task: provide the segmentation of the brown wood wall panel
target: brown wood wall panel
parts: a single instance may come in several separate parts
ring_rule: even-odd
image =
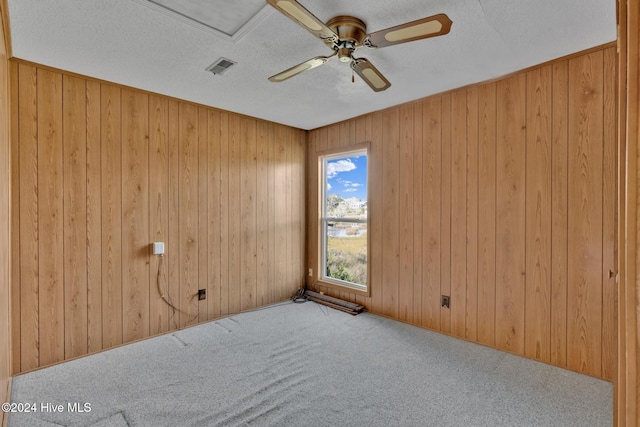
[[[568,93],[568,61],[561,61],[553,64],[552,101],[553,116],[552,123],[552,169],[551,173],[552,191],[552,222],[551,226],[552,236],[550,327],[550,362],[555,365],[566,366],[567,354],[567,293],[568,285],[567,280],[568,250],[568,212],[567,208],[568,198]]]
[[[382,188],[383,182],[382,174],[369,172],[372,171],[381,171],[383,166],[382,139],[382,112],[377,112],[368,117],[366,140],[371,141],[370,156],[370,161],[368,158],[368,170],[369,188],[368,194],[371,199],[370,219],[371,227],[371,235],[382,235],[383,231],[383,203],[382,192],[372,190],[378,188]],[[370,271],[371,277],[368,277],[368,284],[370,285],[371,301],[369,305],[372,311],[382,313],[382,291],[383,287],[382,283],[382,262],[372,262],[375,260],[382,260],[383,243],[383,239],[371,239],[370,244],[371,255],[368,259],[371,264]],[[314,210],[313,204],[308,206],[308,210]],[[313,180],[309,179],[309,185],[312,185]],[[317,247],[314,252],[317,254]]]
[[[423,182],[423,145],[422,141],[423,129],[423,109],[422,102],[413,103],[414,107],[413,125],[414,125],[412,140],[413,144],[413,183],[412,187],[413,211],[413,251],[414,259],[412,268],[413,272],[413,294],[412,298],[413,312],[413,322],[421,325],[423,320],[422,309],[422,286],[421,288],[423,270],[422,243],[421,239],[414,236],[422,236],[423,216],[423,191],[421,183]],[[365,140],[364,136],[361,140]]]
[[[11,130],[13,125],[11,112],[9,106],[11,85],[10,76],[9,51],[11,47],[5,27],[9,23],[5,9],[6,2],[0,8],[3,18],[0,18],[0,62],[0,219],[0,235],[5,237],[0,242],[0,349],[0,402],[9,402],[11,369],[11,345],[12,305],[11,297],[12,267],[11,248],[14,243],[12,239],[12,222],[13,208],[11,203],[12,193],[12,137]],[[0,425],[5,425],[8,418],[4,413],[0,417]]]
[[[495,346],[496,245],[496,229],[497,225],[496,206],[496,190],[497,186],[496,177],[496,91],[498,86],[494,83],[479,86],[478,103],[479,112],[478,133],[479,142],[478,157],[478,284],[478,307],[477,320],[478,324],[477,337],[478,342],[490,346]]]
[[[87,266],[87,352],[94,352],[103,348],[102,335],[103,322],[102,315],[102,231],[101,214],[102,209],[101,198],[101,93],[99,82],[86,81],[86,112],[87,116],[86,141],[86,216],[87,238],[86,244]]]
[[[179,214],[180,159],[179,155],[180,139],[180,124],[179,117],[180,103],[169,99],[168,112],[168,202],[168,214],[169,222],[165,261],[167,265],[168,282],[164,294],[173,307],[169,307],[169,330],[179,329],[180,312],[175,307],[179,307],[180,283],[179,232],[180,227]],[[178,302],[177,306],[173,302]]]
[[[398,317],[403,321],[412,323],[414,322],[413,267],[415,263],[414,254],[413,236],[414,232],[413,227],[414,202],[413,193],[413,146],[414,126],[413,121],[414,117],[413,104],[406,104],[400,108],[400,127],[401,131],[400,138],[399,193],[399,275],[398,279],[399,287],[399,310]]]
[[[451,256],[450,273],[451,282],[450,289],[450,295],[453,302],[450,309],[451,321],[451,334],[460,337],[465,337],[466,290],[467,286],[466,274],[467,270],[467,243],[467,204],[467,135],[466,120],[467,116],[466,91],[451,93],[451,161],[450,165],[451,177],[450,186],[456,191],[451,191],[451,208],[450,212],[451,226],[450,258]]]
[[[121,92],[120,88],[101,84],[101,193],[102,208],[101,212],[102,232],[102,329],[103,349],[121,344],[123,340],[122,307],[122,271],[123,267],[121,254],[122,242],[122,165]]]
[[[168,156],[168,100],[159,96],[149,96],[149,103],[149,233],[149,242],[167,242],[168,234],[168,192],[169,174],[168,169],[169,165]],[[169,331],[169,306],[160,298],[150,303],[150,334],[158,334]],[[165,293],[168,286],[167,266],[164,257],[151,257],[150,266],[149,288],[151,293],[160,292]]]
[[[424,100],[423,105],[423,132],[422,136],[423,154],[422,160],[423,168],[422,188],[423,192],[422,229],[422,267],[422,325],[432,329],[439,330],[441,324],[440,320],[441,270],[441,240],[442,188],[441,184],[442,174],[442,159],[441,100],[439,96]]]
[[[241,258],[241,292],[242,310],[248,310],[256,307],[257,279],[257,208],[257,130],[255,121],[248,118],[242,118],[240,125],[241,131],[240,144],[242,155],[240,184],[241,204],[241,211],[240,216],[242,225],[247,228],[247,232],[242,233],[240,254]]]
[[[347,133],[349,144],[370,143],[369,195],[371,252],[370,297],[357,295],[345,289],[320,288],[325,292],[363,303],[370,311],[565,368],[610,380],[615,372],[614,348],[616,307],[613,281],[608,272],[615,271],[615,67],[615,49],[610,47],[554,62],[493,82],[438,95],[311,131],[308,153],[308,213],[307,268],[318,264],[317,154],[331,147],[343,147]],[[451,309],[440,307],[440,295],[451,295]]]
[[[214,318],[220,316],[220,297],[221,293],[220,270],[220,260],[221,254],[220,239],[221,234],[220,223],[221,219],[220,186],[220,173],[221,169],[220,158],[220,112],[213,110],[208,112],[208,139],[209,143],[208,158],[208,207],[207,211],[208,225],[208,272],[208,297],[209,317]]]
[[[551,124],[552,120],[551,99],[552,67],[549,65],[527,73],[527,101],[526,166],[526,250],[525,327],[525,353],[528,357],[546,362],[550,362],[550,317],[551,295],[551,175]]]
[[[496,214],[500,224],[496,230],[496,343],[497,348],[522,354],[524,347],[525,265],[525,182],[526,77],[523,73],[519,75],[497,82],[497,159],[496,163],[497,183],[497,205]]]
[[[19,80],[18,91],[20,98],[13,106],[18,108],[19,126],[13,131],[18,137],[16,141],[19,148],[17,154],[19,158],[18,167],[25,174],[20,176],[18,189],[19,201],[14,200],[19,206],[19,227],[17,231],[19,242],[16,255],[20,262],[20,287],[13,294],[16,299],[19,294],[20,317],[19,328],[20,343],[16,347],[21,350],[13,356],[20,361],[21,370],[31,369],[40,366],[38,349],[39,343],[39,250],[38,169],[38,122],[36,85],[37,71],[34,67],[20,67],[18,72]],[[21,371],[14,367],[14,374]]]
[[[198,118],[199,128],[198,133],[199,137],[198,146],[198,225],[199,244],[198,249],[198,289],[205,289],[206,295],[210,295],[208,272],[208,252],[209,248],[208,229],[208,195],[209,191],[208,172],[208,156],[209,146],[208,123],[208,112],[206,108],[199,107],[198,111],[199,119]],[[202,300],[197,300],[198,312],[198,321],[205,321],[211,317],[209,310],[209,301],[206,299]]]
[[[39,69],[37,73],[37,118],[38,152],[37,186],[38,196],[38,280],[39,284],[38,301],[39,335],[37,344],[41,366],[63,361],[65,356],[64,291],[64,266],[63,178],[62,92],[62,77],[60,73]]]
[[[88,326],[87,267],[88,262],[86,249],[87,233],[86,211],[87,181],[86,171],[87,165],[86,116],[86,80],[77,77],[63,76],[63,97],[62,101],[63,113],[62,127],[63,143],[63,167],[64,191],[63,210],[64,232],[64,296],[65,358],[72,358],[87,353]]]
[[[567,341],[568,353],[567,364],[569,368],[594,375],[601,375],[602,317],[602,234],[603,212],[602,194],[603,126],[603,52],[599,51],[569,61],[569,114],[568,127],[569,131],[568,230],[569,235],[568,244],[568,306]]]
[[[21,325],[20,276],[21,272],[20,255],[20,183],[19,174],[20,166],[19,121],[18,107],[12,104],[11,113],[11,202],[12,209],[11,216],[11,287],[10,291],[11,299],[11,374],[19,372],[21,360],[20,347],[21,349],[20,337]],[[15,94],[19,93],[18,65],[14,62],[10,62],[10,93]]]
[[[382,156],[382,197],[383,201],[382,208],[382,232],[381,237],[383,242],[382,249],[382,297],[383,315],[394,318],[398,318],[399,258],[399,176],[400,157],[399,150],[400,143],[399,138],[400,134],[399,109],[395,108],[383,112],[382,123],[382,139],[388,142],[383,145]]]
[[[179,111],[179,121],[180,125],[178,145],[179,161],[179,196],[178,229],[179,237],[178,252],[179,273],[178,282],[180,291],[179,297],[176,301],[183,311],[177,314],[181,328],[192,322],[197,313],[198,300],[192,297],[198,293],[198,248],[200,241],[198,226],[198,133],[199,130],[197,106],[181,103]]]
[[[616,373],[617,335],[616,321],[617,317],[617,308],[616,269],[610,266],[617,266],[618,250],[608,251],[603,249],[603,297],[602,330],[602,377],[613,382]],[[612,189],[617,187],[617,178],[616,161],[617,145],[616,130],[606,125],[603,128],[603,225],[603,248],[612,247],[616,248],[616,227],[617,223],[616,194]],[[604,73],[603,80],[604,114],[603,120],[604,124],[616,121],[616,50],[607,48],[604,52]]]
[[[466,94],[467,122],[466,126],[467,131],[466,174],[466,204],[467,208],[466,217],[466,284],[465,327],[465,338],[473,341],[477,341],[478,325],[478,219],[478,184],[479,180],[478,171],[479,165],[478,106],[478,88],[474,87],[468,90]]]
[[[304,274],[306,133],[292,128],[50,70],[17,61],[12,63],[13,180],[12,210],[16,213],[11,244],[16,267],[13,277],[16,281],[11,303],[15,324],[12,330],[13,375],[53,363],[289,298],[303,282]],[[165,257],[152,256],[151,242],[165,241]],[[197,301],[197,289],[207,289],[207,300]],[[176,307],[171,309],[162,296]]]
[[[149,164],[148,107],[148,95],[134,90],[122,89],[122,241],[122,303],[123,325],[123,341],[127,342],[143,338],[149,335],[149,266],[147,262],[149,255],[149,187],[148,170]]]

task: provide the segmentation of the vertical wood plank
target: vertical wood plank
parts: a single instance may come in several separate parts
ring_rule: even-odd
[[[371,147],[368,162],[371,171],[368,184],[371,189],[383,189],[382,175],[383,167],[384,148],[382,117],[382,113],[377,112],[367,117],[366,128],[367,135],[366,139],[371,141]],[[377,314],[382,314],[383,282],[382,270],[383,254],[383,241],[379,238],[371,240],[370,272],[372,277],[368,279],[371,296],[371,311]],[[370,236],[382,236],[383,230],[383,191],[369,191],[370,206],[368,210],[370,231]]]
[[[257,268],[257,171],[256,120],[245,117],[241,117],[240,122],[240,202],[240,214],[243,230],[240,242],[240,274],[241,310],[248,310],[256,307],[257,282],[256,278]]]
[[[465,337],[466,287],[466,269],[467,265],[466,252],[467,229],[466,225],[467,209],[466,203],[467,195],[466,175],[467,171],[467,145],[466,102],[466,91],[458,91],[451,94],[451,204],[451,288],[450,292],[451,298],[451,332],[454,336]]]
[[[413,244],[413,251],[414,259],[412,264],[413,268],[413,277],[414,289],[412,298],[414,315],[413,324],[422,325],[423,316],[422,313],[423,283],[422,279],[423,275],[422,265],[423,255],[423,216],[424,212],[423,205],[423,128],[423,101],[414,103],[413,130],[413,193],[411,196],[413,200],[413,231],[414,235]]]
[[[149,229],[149,242],[164,242],[168,249],[169,180],[168,131],[168,99],[150,94],[149,99]],[[169,331],[169,307],[161,296],[166,294],[168,287],[168,266],[166,257],[150,256],[150,280],[149,284],[150,302],[150,334],[153,335]]]
[[[279,278],[277,275],[277,261],[278,257],[276,253],[276,242],[278,238],[276,211],[276,171],[277,167],[276,158],[276,125],[273,123],[269,123],[267,140],[269,146],[268,150],[269,156],[268,165],[268,177],[269,197],[268,210],[269,244],[269,254],[268,259],[269,271],[267,287],[267,299],[269,303],[275,302],[275,285]]]
[[[167,265],[167,273],[168,279],[167,288],[163,290],[164,295],[172,305],[177,306],[180,300],[180,188],[180,103],[169,99],[168,104],[168,225],[168,231],[165,261]],[[169,330],[179,329],[179,313],[172,307],[168,307],[169,313]]]
[[[207,109],[203,107],[198,107],[198,149],[197,153],[198,161],[198,191],[197,195],[198,209],[198,256],[197,260],[198,270],[198,276],[196,294],[200,288],[206,291],[205,300],[196,300],[198,305],[197,313],[199,322],[205,321],[210,319],[209,304],[208,298],[212,295],[209,287],[208,270],[209,259],[208,254],[209,250],[208,246],[209,242],[208,237],[208,196],[209,192],[208,171],[209,166],[208,159],[209,144],[208,137],[208,113]]]
[[[220,125],[221,116],[220,112],[216,110],[210,110],[208,120],[208,139],[209,143],[208,160],[208,177],[209,185],[208,200],[209,204],[208,209],[208,219],[209,223],[208,232],[208,269],[209,285],[208,306],[210,315],[215,318],[220,316],[221,279],[220,274],[221,265],[220,261],[221,253],[221,207],[220,198],[221,184],[220,133],[221,123]]]
[[[601,376],[602,292],[602,191],[603,85],[602,81],[603,65],[603,53],[599,51],[569,61],[569,128],[568,232],[568,285],[567,365],[570,369],[596,376]]]
[[[319,232],[320,228],[319,213],[319,184],[320,180],[318,166],[318,156],[317,158],[319,130],[309,132],[309,141],[307,161],[307,179],[309,184],[307,187],[307,224],[308,228],[307,235],[307,263],[306,268],[311,270],[311,277],[307,273],[306,284],[308,288],[314,290],[312,286],[319,276]]]
[[[413,252],[414,246],[413,209],[413,165],[414,155],[413,151],[414,139],[414,127],[413,122],[414,116],[413,103],[402,105],[399,110],[400,128],[399,155],[399,180],[398,184],[399,202],[398,220],[399,259],[398,292],[399,319],[406,322],[414,323],[414,316],[413,297],[414,291],[413,272],[414,256]]]
[[[491,346],[495,346],[496,270],[496,229],[497,225],[496,208],[496,119],[496,82],[479,86],[479,125],[478,136],[479,140],[478,161],[478,261],[478,342]]]
[[[367,123],[366,116],[361,116],[354,120],[351,144],[357,144],[367,142],[367,132]],[[359,294],[354,294],[353,302],[365,306],[370,306],[370,296],[367,296]],[[368,203],[368,207],[370,207],[370,194],[373,192],[370,186],[371,172],[369,168],[368,178],[368,188],[367,193]],[[367,258],[367,262],[370,267],[371,259],[371,242],[369,239],[368,243]],[[371,281],[370,268],[368,270],[367,284],[369,291]],[[369,146],[368,167],[371,168],[370,145]],[[308,150],[312,149],[313,145],[313,142],[309,136],[309,143]],[[370,215],[368,211],[368,227],[370,227]],[[313,175],[309,174],[307,178],[311,181]],[[314,174],[317,174],[317,168],[316,166]],[[313,189],[309,189],[308,191],[313,191]],[[372,236],[369,234],[368,239]]]
[[[269,123],[264,121],[257,122],[256,158],[256,224],[257,228],[256,255],[256,306],[262,306],[269,303],[268,294],[268,289],[269,271],[271,267],[269,263],[269,234],[270,232],[268,219],[269,203]]]
[[[317,131],[318,135],[316,142],[317,146],[317,152],[320,153],[329,149],[329,125]],[[322,268],[322,264],[320,260],[320,256],[318,256],[318,277],[321,277],[325,275],[325,271],[320,271]],[[322,200],[318,199],[318,213],[321,205]],[[323,244],[318,242],[320,252],[322,250],[321,245]],[[320,230],[320,240],[322,243],[322,231]],[[318,175],[318,179],[321,180],[322,179],[321,175]],[[318,224],[318,229],[322,228],[319,222]],[[320,187],[320,183],[317,190],[321,192]],[[323,288],[322,291],[326,291],[326,288]],[[318,197],[322,197],[320,194]],[[319,288],[318,291],[321,291]]]
[[[525,135],[526,119],[525,115],[526,81],[525,75],[521,74],[498,82],[497,89],[497,213],[500,223],[496,235],[496,346],[500,349],[522,354],[524,350],[525,267]]]
[[[552,193],[552,226],[551,290],[550,345],[550,362],[557,366],[566,367],[567,357],[567,293],[568,285],[567,281],[568,263],[568,172],[568,61],[563,61],[553,64],[552,79],[552,167],[551,175]]]
[[[19,68],[19,95],[18,107],[19,123],[18,168],[20,175],[18,191],[19,197],[19,248],[18,257],[20,261],[19,272],[20,280],[16,295],[20,295],[20,317],[18,322],[20,342],[19,365],[17,372],[36,368],[40,366],[39,351],[39,256],[39,218],[38,181],[39,167],[37,83],[37,72],[35,68],[21,64]]]
[[[604,83],[603,96],[604,107],[603,116],[603,143],[604,147],[603,156],[603,299],[602,342],[602,378],[613,382],[616,370],[617,329],[616,322],[616,282],[615,273],[617,269],[616,262],[616,185],[617,181],[616,168],[616,87],[615,83],[616,75],[616,49],[612,47],[604,50],[604,72],[603,79]]]
[[[441,116],[441,164],[440,168],[441,174],[441,179],[440,183],[441,187],[440,238],[441,245],[440,264],[441,282],[440,287],[441,295],[451,295],[451,266],[452,242],[451,238],[452,214],[452,172],[451,168],[452,162],[452,105],[451,94],[442,95]],[[440,307],[440,330],[445,333],[451,333],[451,308]],[[438,306],[440,306],[440,296],[437,296],[438,300]]]
[[[40,68],[37,72],[38,162],[38,213],[39,217],[38,232],[39,290],[37,294],[39,302],[39,336],[38,347],[40,351],[40,366],[44,366],[64,360],[65,353],[64,302],[64,275],[61,267],[64,263],[63,180],[62,89],[62,75]]]
[[[275,271],[276,269],[274,288],[274,301],[279,301],[283,299],[282,282],[286,277],[287,236],[286,238],[287,218],[286,177],[286,142],[285,144],[286,133],[283,126],[276,125],[275,132],[275,150],[274,154],[275,180],[274,194],[275,204]]]
[[[326,146],[328,150],[339,148],[341,144],[340,139],[340,129],[341,123],[337,123],[327,127],[327,141]]]
[[[466,293],[465,318],[465,336],[467,340],[477,341],[478,331],[478,213],[479,152],[479,140],[478,136],[479,124],[478,96],[479,92],[478,86],[467,90],[466,96],[467,122],[467,136],[466,205],[467,209],[466,216]]]
[[[294,137],[293,129],[289,128],[285,128],[285,156],[284,160],[285,178],[285,210],[286,214],[284,231],[286,244],[285,255],[285,272],[284,281],[279,288],[279,301],[289,298],[291,294],[293,275],[292,267],[293,261],[292,253],[293,225],[292,190],[293,189],[292,176],[292,165],[293,149],[292,144]]]
[[[230,237],[229,233],[230,215],[230,197],[234,197],[229,193],[230,183],[229,142],[229,114],[225,112],[221,112],[220,117],[220,201],[221,212],[220,231],[220,246],[221,250],[220,271],[220,282],[221,286],[220,295],[220,312],[223,316],[229,314],[230,276],[229,264],[230,248]]]
[[[443,177],[442,168],[442,100],[440,96],[428,98],[423,101],[423,176],[422,183],[423,203],[425,210],[422,217],[423,225],[422,276],[422,325],[434,330],[439,330],[441,323],[441,309],[440,305],[442,269],[441,260],[442,249],[441,242],[441,217],[444,207],[442,203],[443,190],[442,181]]]
[[[62,101],[63,171],[64,194],[63,198],[64,262],[64,359],[76,357],[87,353],[87,259],[86,244],[87,236],[86,185],[87,181],[86,172],[86,104],[85,100],[86,82],[81,78],[64,75],[62,79],[63,96]]]
[[[551,93],[552,71],[551,65],[527,72],[527,106],[526,161],[526,263],[525,318],[525,356],[545,362],[550,362],[551,246],[551,230],[552,226],[551,211],[552,194],[551,174],[552,166],[551,147],[552,97]]]
[[[20,230],[20,209],[21,205],[20,188],[21,184],[20,161],[20,111],[19,107],[21,100],[19,78],[19,66],[17,62],[9,62],[10,72],[11,114],[11,184],[11,219],[12,223],[11,234],[11,258],[12,262],[11,269],[11,288],[10,292],[11,298],[11,363],[10,376],[20,372],[21,356],[21,337],[20,333],[21,327],[21,267],[22,269],[20,242],[21,237]],[[37,162],[37,158],[30,160]],[[37,207],[37,201],[33,204]]]
[[[87,143],[86,152],[86,175],[87,179],[86,186],[86,215],[87,238],[86,242],[87,264],[87,352],[95,352],[103,348],[102,335],[102,232],[101,213],[102,209],[101,198],[101,92],[100,83],[94,81],[86,80],[86,139]]]
[[[149,336],[149,269],[148,260],[150,251],[148,242],[149,232],[149,223],[148,128],[148,95],[128,89],[122,89],[122,138],[123,142],[122,159],[122,258],[123,262],[122,301],[123,323],[123,341],[128,342]]]
[[[12,269],[11,252],[13,243],[11,238],[12,234],[12,226],[11,217],[13,208],[12,195],[12,137],[11,131],[12,121],[12,110],[10,67],[6,50],[10,49],[9,32],[5,30],[3,21],[0,25],[0,85],[0,136],[0,232],[4,237],[0,242],[0,305],[1,309],[0,314],[0,362],[0,399],[4,402],[9,401],[12,351],[11,342],[12,302],[11,297]],[[3,412],[0,416],[0,423],[4,424],[8,423],[8,415]],[[8,22],[3,12],[3,19]],[[4,2],[2,8],[6,7]]]
[[[107,348],[123,343],[122,288],[122,196],[122,152],[121,129],[121,88],[105,84],[101,84],[101,153],[102,251],[102,306],[103,346]]]
[[[383,220],[382,229],[382,239],[384,243],[382,249],[382,315],[397,318],[399,309],[398,292],[399,258],[399,238],[398,234],[399,224],[399,169],[400,165],[399,146],[399,108],[394,108],[382,112],[383,125],[382,129],[383,133],[382,137],[383,143],[382,158],[382,194],[383,198],[382,209]]]
[[[181,328],[190,324],[197,319],[198,311],[198,302],[197,298],[198,286],[198,251],[200,240],[198,225],[198,141],[199,136],[198,107],[182,101],[179,107],[180,140],[179,145],[179,284],[179,307],[181,311],[179,318],[179,324]]]
[[[306,191],[306,172],[305,163],[308,138],[306,131],[299,130],[295,130],[296,135],[294,143],[295,153],[292,166],[292,182],[294,186],[294,192],[292,200],[292,209],[294,213],[294,223],[297,226],[293,230],[293,242],[294,262],[292,286],[290,295],[293,295],[299,288],[304,287],[305,273],[305,266],[304,247],[306,240],[305,232],[306,226],[305,209],[306,211],[306,199],[305,195]]]
[[[240,208],[240,152],[241,148],[240,143],[240,119],[238,115],[234,114],[229,114],[229,201],[229,249],[229,312],[232,314],[238,313],[241,308],[241,282],[240,271],[241,267],[240,250],[241,229],[240,218],[241,213]]]

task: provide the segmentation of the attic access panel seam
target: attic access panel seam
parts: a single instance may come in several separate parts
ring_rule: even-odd
[[[137,3],[166,15],[200,30],[234,43],[238,41],[264,20],[271,12],[271,8],[261,0],[252,0],[252,4],[247,6],[247,2],[229,2],[225,0],[132,0]],[[207,13],[210,9],[211,13]]]

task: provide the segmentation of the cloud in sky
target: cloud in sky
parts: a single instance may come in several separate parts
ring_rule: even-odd
[[[335,177],[338,173],[351,171],[356,169],[356,165],[349,159],[343,159],[333,162],[327,162],[327,178],[330,179]]]

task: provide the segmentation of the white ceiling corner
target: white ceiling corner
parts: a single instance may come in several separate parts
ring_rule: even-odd
[[[297,0],[324,22],[337,15],[353,15],[363,20],[371,32],[439,13],[446,13],[453,22],[451,32],[444,36],[378,49],[359,49],[355,56],[368,58],[391,82],[392,86],[384,92],[375,93],[357,77],[351,83],[351,69],[334,58],[326,64],[280,83],[269,83],[268,77],[313,57],[332,53],[324,43],[265,3],[253,18],[232,36],[216,34],[149,6],[149,0],[8,0],[11,25],[13,55],[19,58],[93,77],[304,129],[311,129],[470,84],[496,78],[531,66],[616,40],[616,0],[443,0],[439,2],[416,0]],[[253,13],[258,4],[246,1],[212,0],[188,0],[200,4],[216,4],[213,18],[241,12]],[[220,56],[238,63],[224,75],[213,75],[205,69]]]

